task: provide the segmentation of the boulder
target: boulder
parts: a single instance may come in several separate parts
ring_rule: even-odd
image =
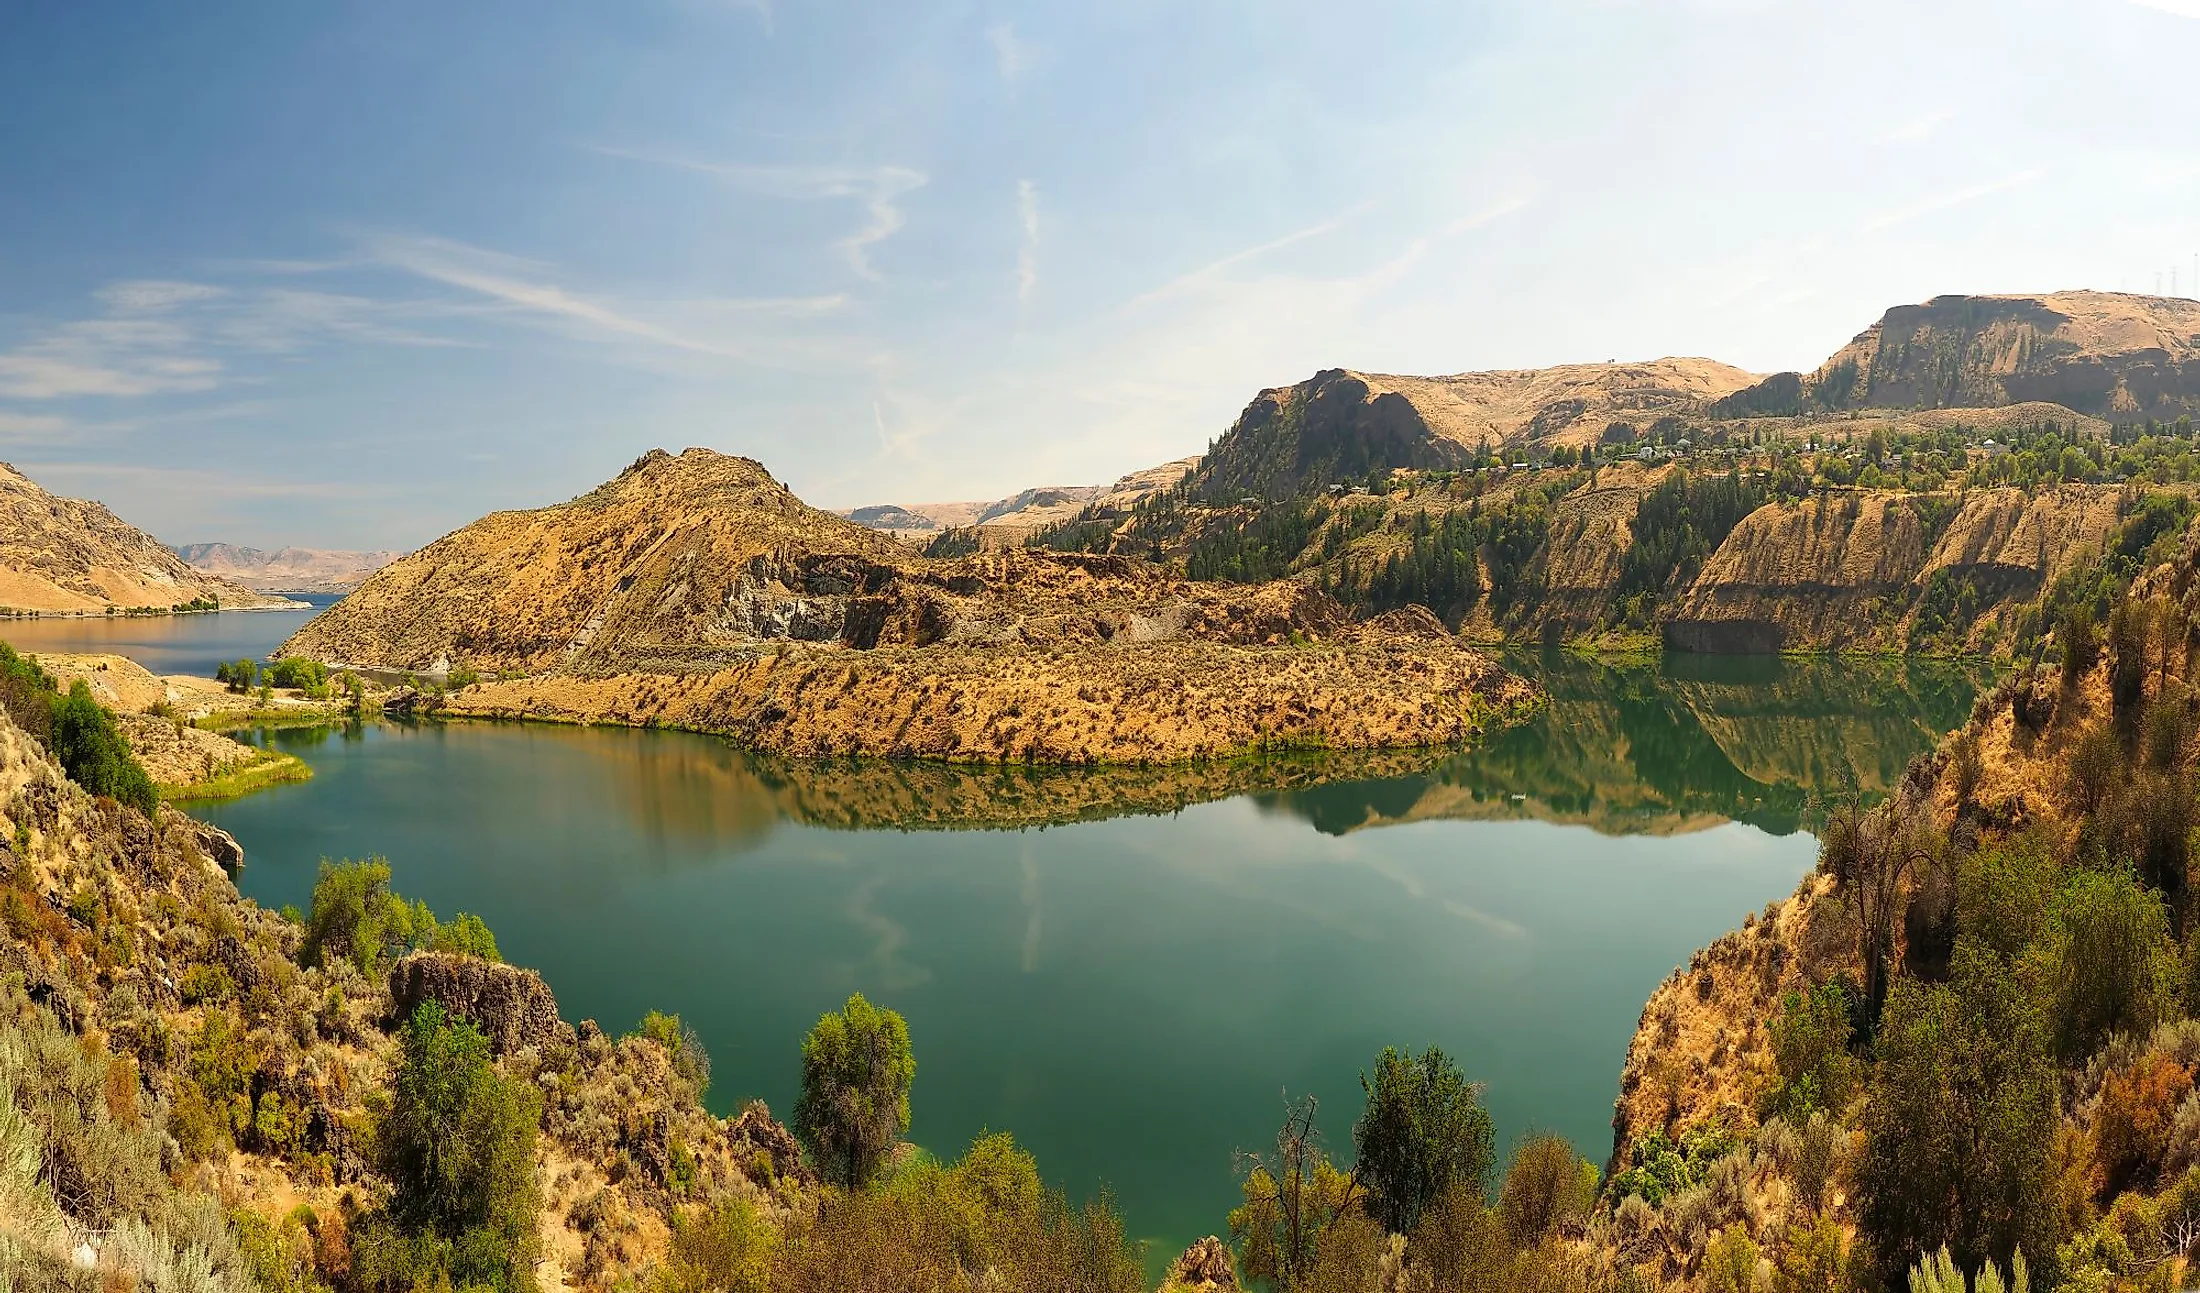
[[[816,1183],[815,1174],[803,1163],[799,1144],[789,1130],[774,1118],[760,1102],[752,1102],[737,1118],[727,1120],[724,1125],[727,1148],[737,1164],[759,1185],[769,1185],[771,1180],[792,1179],[797,1185],[810,1186]],[[769,1180],[759,1178],[767,1161]]]
[[[495,1054],[501,1055],[531,1046],[543,1050],[575,1044],[575,1031],[561,1019],[553,994],[535,971],[471,957],[432,952],[414,952],[397,961],[390,970],[388,983],[394,1019],[402,1021],[427,1000],[438,1001],[449,1014],[475,1024],[487,1037]]]
[[[189,823],[193,841],[202,853],[225,872],[233,873],[244,865],[245,854],[241,844],[229,833],[216,826],[186,816],[182,819]]]
[[[1208,1236],[1194,1243],[1172,1264],[1162,1285],[1163,1289],[1188,1293],[1217,1293],[1238,1288],[1232,1254],[1226,1245],[1216,1236]]]

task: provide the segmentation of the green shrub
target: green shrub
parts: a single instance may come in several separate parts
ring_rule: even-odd
[[[1859,1089],[1860,1065],[1847,1049],[1853,1032],[1850,996],[1838,983],[1825,983],[1806,993],[1790,992],[1782,999],[1782,1012],[1767,1028],[1781,1080],[1767,1098],[1766,1114],[1804,1121],[1815,1108],[1840,1113]]]
[[[710,1080],[710,1059],[695,1031],[684,1023],[680,1016],[652,1010],[645,1014],[634,1034],[657,1042],[666,1050],[676,1074],[693,1087],[699,1100],[707,1091]]]
[[[396,896],[390,889],[391,868],[385,859],[373,858],[361,861],[323,861],[319,868],[299,957],[305,966],[323,966],[338,960],[349,960],[364,974],[373,974],[388,955],[412,945],[424,911]]]
[[[52,709],[51,750],[69,776],[89,793],[112,798],[151,816],[158,807],[158,795],[149,776],[137,761],[106,711],[99,706],[82,679],[78,679]]]
[[[2169,937],[2168,915],[2160,899],[2128,873],[2079,870],[2066,875],[2050,907],[2047,948],[2053,991],[2054,1037],[2058,1052],[2068,1060],[2084,1059],[2116,1031],[2144,1037],[2164,1018],[2174,1002],[2178,969],[2177,952]]]
[[[1547,1134],[1529,1138],[1516,1149],[1500,1192],[1498,1211],[1510,1239],[1517,1248],[1531,1247],[1586,1216],[1596,1196],[1596,1168],[1579,1157],[1565,1138]]]
[[[330,677],[328,668],[319,661],[298,657],[286,657],[272,662],[265,671],[265,681],[269,686],[304,690],[325,688]]]
[[[470,913],[461,912],[449,923],[435,924],[427,945],[434,951],[471,956],[492,962],[501,960],[493,934],[480,918]]]
[[[232,693],[243,694],[249,691],[259,683],[261,671],[259,662],[249,659],[241,659],[236,661],[218,664],[215,673],[215,679],[226,686]]]
[[[447,1280],[453,1285],[498,1290],[531,1289],[540,1197],[535,1168],[535,1141],[541,1113],[539,1099],[526,1083],[500,1075],[492,1063],[487,1040],[470,1023],[450,1021],[439,1003],[430,1001],[415,1011],[400,1032],[401,1058],[392,1082],[390,1105],[373,1138],[373,1160],[393,1189],[386,1206],[361,1222],[354,1247],[353,1277],[362,1288],[396,1291]]]
[[[802,1090],[795,1109],[794,1132],[810,1152],[821,1174],[852,1190],[869,1182],[883,1165],[910,1122],[909,1093],[916,1066],[905,1021],[896,1011],[876,1009],[859,993],[850,996],[841,1011],[826,1013],[802,1043]]]
[[[1466,1081],[1455,1062],[1434,1046],[1417,1058],[1387,1046],[1377,1059],[1373,1077],[1361,1074],[1366,1109],[1353,1131],[1358,1174],[1373,1196],[1369,1208],[1388,1233],[1410,1233],[1424,1208],[1459,1180],[1484,1190],[1494,1159],[1492,1121],[1480,1102],[1478,1087]]]
[[[1885,1278],[1892,1281],[1945,1244],[1968,1267],[1990,1258],[2004,1262],[2019,1245],[2032,1252],[2052,1252],[2051,1151],[2058,1122],[2059,1077],[2052,1055],[2051,1015],[2031,972],[1967,940],[1958,940],[1950,983],[1930,987],[1905,978],[1893,984],[1878,1041],[1878,1067],[1864,1119],[1865,1147],[1859,1166],[1860,1221]]]

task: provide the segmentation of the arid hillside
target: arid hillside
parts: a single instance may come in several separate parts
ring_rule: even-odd
[[[385,569],[286,643],[281,653],[376,669],[492,674],[444,700],[447,712],[675,725],[732,734],[758,749],[800,754],[869,754],[1057,762],[1175,760],[1286,746],[1356,749],[1450,743],[1505,721],[1533,703],[1533,689],[1459,643],[1425,612],[1355,624],[1331,598],[1300,582],[1240,586],[1184,580],[1136,557],[1020,551],[931,560],[872,530],[805,505],[753,461],[692,449],[678,456],[653,451],[601,489],[553,508],[494,514]]]
[[[1586,364],[1417,378],[1327,369],[1296,385],[1261,391],[1216,444],[1192,477],[1192,488],[1206,494],[1242,492],[1280,498],[1303,488],[1364,479],[1370,471],[1393,468],[1444,469],[1467,464],[1479,448],[1490,451],[1594,444],[1615,421],[1645,426],[1663,417],[1700,416],[1709,404],[1751,384],[1755,375],[1706,359],[1672,358],[1633,363]]]
[[[1994,407],[2030,401],[2052,403],[2100,418],[2174,417],[2200,409],[2200,300],[2080,291],[2038,295],[1942,296],[1922,304],[1895,307],[1810,374],[1777,374],[1726,401],[1724,411],[1790,414],[1814,409]]]
[[[396,550],[355,551],[289,547],[269,551],[223,543],[199,543],[173,548],[178,557],[195,569],[262,591],[273,593],[347,593],[375,571],[405,554]]]
[[[8,464],[0,464],[0,611],[76,614],[210,608],[251,608],[284,604],[233,581],[191,568],[153,538],[125,523],[99,503],[60,497],[45,491]]]

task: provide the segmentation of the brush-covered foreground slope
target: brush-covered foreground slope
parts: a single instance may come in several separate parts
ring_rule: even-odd
[[[1614,1115],[1614,1177],[1598,1246],[1669,1278],[1705,1267],[1737,1231],[1779,1267],[1845,1250],[1877,1288],[1945,1247],[1966,1275],[1991,1262],[2006,1273],[2021,1249],[2036,1289],[2188,1288],[2200,1249],[2200,951],[2195,788],[2200,685],[2188,644],[2200,629],[2200,531],[2170,560],[2104,589],[2054,642],[2063,662],[2011,674],[1933,754],[1917,760],[1877,808],[1836,802],[1820,830],[1826,841],[1818,874],[1680,966],[1649,1000],[1629,1049]]]
[[[45,491],[10,465],[0,463],[0,611],[101,615],[111,610],[162,611],[185,607],[259,608],[284,605],[283,599],[266,596],[231,580],[193,569],[147,534],[125,523],[99,503],[60,497]]]
[[[1722,412],[1787,414],[1816,409],[1993,407],[2029,401],[2053,403],[2099,418],[2174,417],[2200,409],[2200,301],[2119,293],[2076,291],[2037,295],[1941,296],[1919,305],[1895,307],[1810,374],[1779,373],[1725,401]]]
[[[458,666],[502,676],[453,695],[450,712],[677,725],[732,734],[758,748],[798,754],[868,754],[1061,762],[1159,760],[1222,755],[1280,745],[1365,748],[1458,741],[1531,705],[1532,689],[1457,642],[1424,614],[1356,625],[1333,600],[1298,582],[1237,587],[1181,580],[1137,558],[1019,551],[934,561],[846,519],[807,507],[753,461],[695,449],[678,456],[653,451],[601,489],[553,508],[494,514],[388,567],[285,643],[281,653],[373,668],[435,671]]]
[[[166,807],[153,818],[79,790],[28,733],[0,713],[0,1047],[0,1285],[21,1289],[191,1289],[235,1293],[264,1288],[351,1287],[359,1217],[386,1195],[368,1140],[389,1099],[399,1022],[429,998],[488,1034],[501,1074],[540,1096],[541,1117],[530,1170],[541,1192],[539,1286],[601,1289],[662,1262],[676,1211],[739,1198],[771,1216],[798,1206],[813,1182],[790,1136],[759,1109],[718,1120],[658,1040],[609,1038],[591,1022],[565,1024],[548,989],[534,972],[463,956],[421,951],[365,974],[340,955],[325,967],[300,964],[302,928],[244,899],[209,855],[235,843]]]

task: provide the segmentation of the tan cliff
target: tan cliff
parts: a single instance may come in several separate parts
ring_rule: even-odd
[[[1991,407],[2037,400],[2096,417],[2177,416],[2200,408],[2200,301],[2125,293],[2074,291],[2034,295],[1942,296],[1921,304],[1895,307],[1810,374],[1777,374],[1728,402],[1729,411],[1792,412],[1802,409]]]
[[[861,525],[808,507],[751,460],[695,450],[647,455],[606,486],[563,505],[492,515],[386,568],[283,645],[281,653],[380,669],[436,671],[459,667],[499,676],[451,696],[446,712],[681,726],[731,735],[758,749],[802,755],[855,754],[1046,762],[1147,761],[1221,757],[1280,746],[1361,749],[1461,741],[1524,711],[1534,690],[1422,618],[1353,625],[1333,601],[1302,583],[1235,586],[1187,581],[1136,558],[1020,551],[932,561]]]
[[[258,609],[286,606],[284,599],[262,594],[231,580],[190,568],[152,537],[124,522],[99,503],[51,495],[9,464],[0,464],[0,612],[55,614],[103,614],[115,611],[161,612],[184,608]]]

